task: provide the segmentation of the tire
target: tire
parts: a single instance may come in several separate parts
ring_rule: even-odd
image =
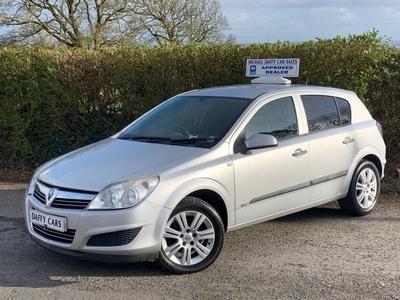
[[[222,220],[215,209],[210,205],[201,199],[194,197],[186,197],[182,201],[172,212],[166,225],[163,235],[162,245],[159,256],[158,263],[167,271],[178,274],[184,274],[197,272],[203,270],[211,265],[217,258],[222,250],[224,238],[224,228]]]
[[[345,213],[354,216],[363,216],[369,214],[373,209],[377,203],[380,191],[380,174],[375,165],[371,162],[363,159],[358,166],[352,178],[348,193],[346,197],[338,201],[340,206]]]

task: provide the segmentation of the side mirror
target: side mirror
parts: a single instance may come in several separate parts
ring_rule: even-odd
[[[278,144],[277,140],[274,136],[267,134],[259,134],[259,133],[253,135],[244,141],[245,145],[248,150],[255,149],[271,147],[276,147]]]

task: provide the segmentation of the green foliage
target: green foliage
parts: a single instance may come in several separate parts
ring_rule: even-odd
[[[245,77],[245,62],[247,58],[267,58],[292,57],[301,59],[300,74],[292,83],[338,87],[355,91],[368,107],[373,115],[383,126],[385,139],[388,149],[387,157],[389,173],[400,165],[399,149],[400,141],[400,85],[400,52],[377,39],[377,31],[361,35],[314,41],[298,44],[287,43],[240,45],[199,45],[155,47],[109,48],[98,51],[82,50],[49,50],[37,48],[0,49],[0,167],[35,167],[51,158],[114,134],[145,112],[173,95],[193,89],[223,85],[248,83],[249,79]]]

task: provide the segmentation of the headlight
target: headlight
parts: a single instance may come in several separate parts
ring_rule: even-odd
[[[26,197],[33,194],[35,189],[36,181],[40,171],[40,169],[36,170],[29,183],[28,187],[26,191],[25,197]]]
[[[106,187],[93,199],[88,208],[89,210],[110,209],[120,209],[129,208],[137,205],[143,201],[155,188],[159,182],[159,176],[150,176],[135,179],[131,181],[127,181],[115,183]]]

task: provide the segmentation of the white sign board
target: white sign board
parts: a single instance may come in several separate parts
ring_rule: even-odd
[[[30,221],[35,224],[36,224],[58,231],[63,232],[67,231],[67,219],[63,217],[54,216],[52,215],[46,214],[34,209],[30,209]]]
[[[284,77],[298,77],[299,72],[300,58],[280,58],[278,59],[247,59],[246,68],[246,76],[249,77],[275,76]]]

